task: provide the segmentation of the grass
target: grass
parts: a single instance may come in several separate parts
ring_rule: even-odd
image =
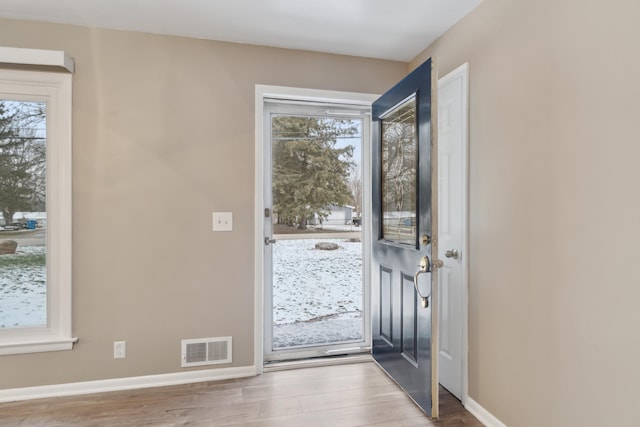
[[[0,255],[0,269],[11,268],[40,267],[46,267],[46,254],[16,254],[14,255]]]
[[[13,238],[27,237],[37,232],[39,230],[20,230],[16,231],[0,230],[0,240],[5,240]]]

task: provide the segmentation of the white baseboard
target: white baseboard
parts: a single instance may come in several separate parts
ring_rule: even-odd
[[[467,397],[465,405],[464,405],[466,409],[487,427],[507,427],[507,426],[487,410],[470,397]]]
[[[0,402],[6,402],[44,398],[76,395],[134,389],[184,384],[255,376],[256,372],[255,366],[199,370],[165,374],[120,378],[41,386],[0,390]]]

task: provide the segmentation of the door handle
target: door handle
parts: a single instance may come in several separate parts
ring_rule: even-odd
[[[271,239],[268,237],[264,237],[264,243],[265,245],[274,244],[276,243],[276,241],[275,239]]]
[[[459,255],[459,253],[457,249],[450,249],[452,250],[447,250],[445,253],[445,257],[449,258],[458,259]]]
[[[421,304],[423,308],[428,308],[428,299],[431,295],[423,296],[418,286],[418,279],[419,275],[424,273],[428,273],[430,269],[430,262],[429,257],[425,255],[420,259],[419,270],[415,273],[414,278],[414,286],[417,293],[421,300]]]

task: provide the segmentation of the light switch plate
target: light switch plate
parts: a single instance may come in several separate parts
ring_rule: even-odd
[[[233,216],[232,212],[213,212],[213,231],[233,231]]]

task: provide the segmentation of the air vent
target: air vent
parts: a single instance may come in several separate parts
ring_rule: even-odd
[[[182,340],[182,367],[187,367],[227,363],[232,363],[232,337],[219,337],[215,338],[209,338]]]

